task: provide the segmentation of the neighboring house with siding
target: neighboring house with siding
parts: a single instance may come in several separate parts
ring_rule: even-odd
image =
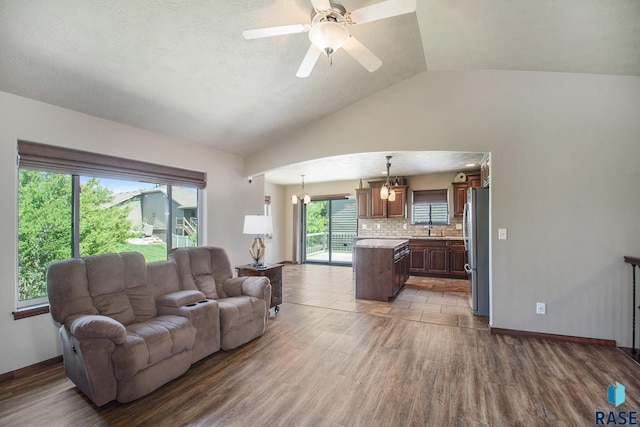
[[[162,186],[146,190],[132,191],[114,194],[114,205],[126,205],[130,208],[129,217],[135,229],[143,229],[146,235],[166,236],[168,216],[167,202],[168,198],[166,187]],[[179,236],[195,236],[197,232],[197,190],[178,187],[172,187],[171,211],[173,220],[172,234]]]

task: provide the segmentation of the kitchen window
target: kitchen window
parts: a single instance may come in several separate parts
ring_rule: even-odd
[[[206,177],[204,173],[40,144],[18,141],[18,287],[15,318],[28,317],[33,306],[46,306],[48,302],[46,291],[46,268],[49,263],[72,257],[87,256],[107,252],[137,251],[142,253],[147,262],[166,260],[168,252],[175,247],[198,245],[198,192],[206,185]]]
[[[440,190],[421,190],[413,192],[412,217],[413,224],[420,225],[448,225],[449,221],[448,200],[448,193],[446,189]]]

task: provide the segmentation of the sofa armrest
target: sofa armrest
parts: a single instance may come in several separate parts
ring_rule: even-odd
[[[197,303],[199,301],[206,300],[207,298],[202,292],[194,290],[186,290],[169,293],[162,295],[156,298],[156,305],[159,306],[174,308],[180,307],[189,304]]]
[[[123,324],[109,317],[100,315],[83,315],[70,318],[66,325],[69,329],[70,333],[78,340],[89,339],[108,339],[112,341],[116,344],[122,344],[126,341],[127,332]]]
[[[242,294],[255,297],[261,299],[270,300],[271,289],[270,282],[268,278],[263,276],[247,276],[242,283]]]

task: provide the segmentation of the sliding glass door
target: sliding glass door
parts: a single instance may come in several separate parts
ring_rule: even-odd
[[[304,224],[305,232],[303,233],[305,262],[314,263],[337,264],[348,265],[352,264],[352,240],[357,234],[357,222],[356,203],[355,199],[339,198],[341,199],[326,199],[314,200],[305,207]]]

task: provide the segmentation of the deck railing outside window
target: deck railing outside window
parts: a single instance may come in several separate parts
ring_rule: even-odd
[[[329,239],[329,232],[321,232],[319,233],[308,233],[306,236],[306,254],[309,255],[328,251]],[[331,250],[334,252],[342,252],[346,253],[351,252],[351,244],[353,239],[357,233],[353,232],[337,232],[331,234]]]

